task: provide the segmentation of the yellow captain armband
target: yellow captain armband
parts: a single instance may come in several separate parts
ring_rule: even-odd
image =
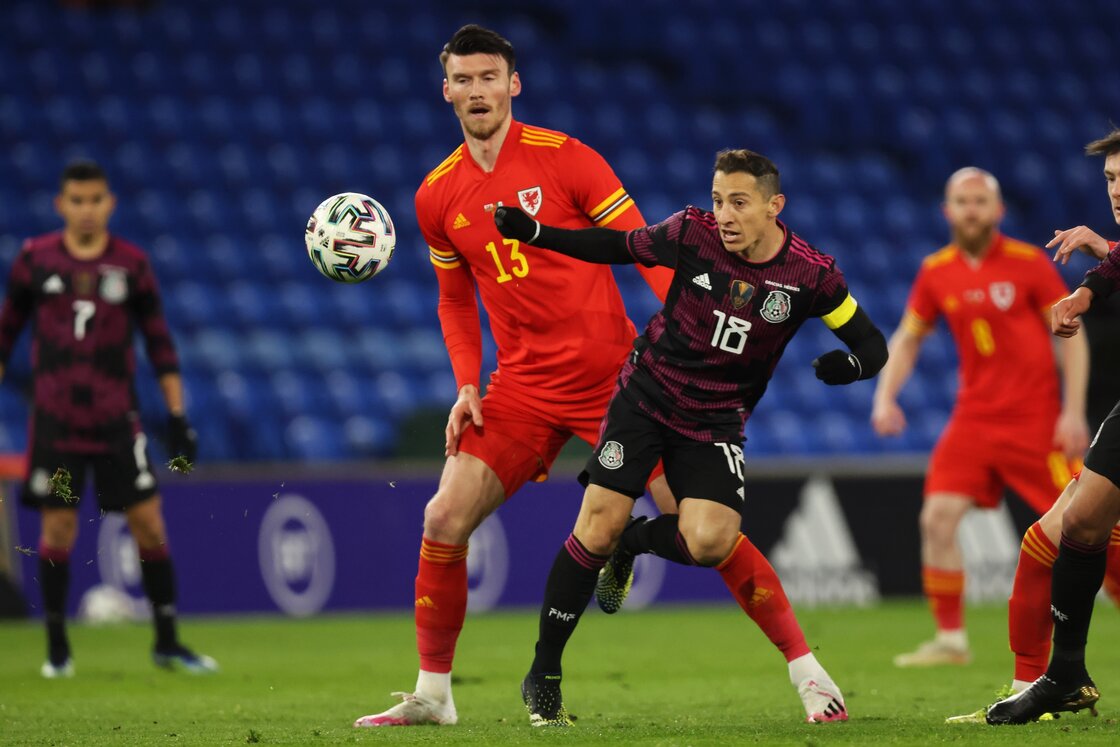
[[[822,317],[823,321],[830,330],[835,330],[848,322],[855,313],[858,307],[858,303],[849,293],[840,304],[832,311]]]
[[[460,263],[460,256],[458,253],[441,250],[429,246],[429,257],[432,264],[438,268],[445,269],[453,269],[459,267]]]

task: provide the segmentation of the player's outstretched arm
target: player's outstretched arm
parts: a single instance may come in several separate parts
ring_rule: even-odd
[[[885,337],[862,308],[857,308],[850,319],[833,331],[848,348],[850,352],[837,349],[824,354],[813,361],[817,378],[831,385],[840,385],[871,378],[881,370],[889,357]]]
[[[632,264],[636,262],[626,246],[626,232],[607,228],[564,229],[543,225],[518,208],[502,206],[494,211],[495,224],[503,236],[528,244],[558,252],[583,261],[600,264]]]

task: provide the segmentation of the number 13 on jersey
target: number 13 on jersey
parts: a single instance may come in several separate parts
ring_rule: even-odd
[[[508,259],[511,264],[512,275],[506,271],[502,258],[501,253],[495,243],[491,241],[486,246],[486,250],[490,253],[498,271],[496,279],[499,284],[507,282],[515,277],[524,279],[529,273],[529,268],[526,256],[520,252],[518,240],[506,238],[502,240],[503,247],[509,247]]]

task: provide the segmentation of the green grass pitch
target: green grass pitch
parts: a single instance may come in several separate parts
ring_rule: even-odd
[[[564,683],[565,701],[578,720],[571,730],[532,730],[518,696],[518,684],[528,665],[537,621],[532,611],[472,615],[461,638],[455,675],[460,724],[456,727],[353,730],[352,719],[390,706],[389,691],[412,688],[416,666],[411,615],[330,616],[302,621],[262,617],[186,619],[183,640],[220,660],[223,672],[210,678],[157,671],[149,661],[150,630],[146,625],[72,626],[77,678],[47,682],[37,675],[45,645],[36,623],[0,623],[0,744],[41,745],[331,744],[346,743],[727,745],[755,743],[807,745],[856,744],[1116,744],[1120,738],[1120,614],[1109,604],[1098,604],[1089,649],[1091,669],[1103,694],[1098,719],[1085,712],[1026,727],[947,726],[943,719],[985,705],[1012,674],[1004,607],[971,607],[967,614],[976,659],[969,667],[925,670],[895,670],[890,657],[927,637],[932,624],[922,603],[909,600],[866,609],[805,610],[800,615],[811,645],[845,692],[852,720],[845,724],[807,725],[781,657],[736,607],[672,607],[608,617],[597,612],[587,614],[569,646]]]

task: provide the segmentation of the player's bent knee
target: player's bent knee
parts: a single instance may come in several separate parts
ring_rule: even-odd
[[[614,526],[604,521],[594,521],[575,529],[573,533],[587,551],[600,555],[609,555],[614,549],[626,525]]]
[[[463,544],[467,542],[471,534],[489,513],[477,504],[473,504],[457,493],[441,489],[426,505],[424,515],[424,536],[434,541],[452,544]]]
[[[1062,535],[1082,544],[1091,545],[1099,545],[1108,541],[1114,524],[1103,525],[1091,514],[1079,509],[1082,507],[1074,501],[1062,513],[1061,531]]]
[[[739,527],[727,527],[715,525],[709,525],[690,528],[687,532],[682,532],[690,553],[697,564],[701,566],[709,567],[717,565],[725,559],[734,548],[739,532]]]

